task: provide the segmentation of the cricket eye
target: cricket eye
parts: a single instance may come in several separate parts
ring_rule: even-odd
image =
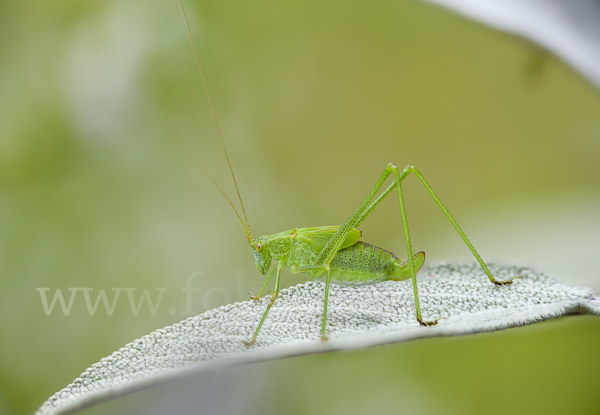
[[[256,246],[257,251],[260,252],[261,252],[263,247],[261,243],[258,243]]]

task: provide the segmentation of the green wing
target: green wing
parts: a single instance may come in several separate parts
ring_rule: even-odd
[[[308,244],[315,253],[319,253],[325,245],[338,230],[340,226],[324,226],[326,227],[303,228],[298,229],[298,234],[302,235],[304,241]],[[341,249],[351,246],[358,242],[362,234],[362,232],[358,229],[352,228],[340,248]]]

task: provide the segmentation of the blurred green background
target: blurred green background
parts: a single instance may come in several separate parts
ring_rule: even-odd
[[[205,76],[255,236],[297,227],[342,224],[372,188],[387,163],[417,165],[487,261],[536,267],[569,282],[600,290],[598,246],[600,242],[600,94],[565,64],[522,39],[493,31],[438,8],[416,1],[306,1],[298,2],[256,1],[189,1],[185,3]],[[235,216],[212,184],[168,137],[181,133],[205,159],[232,197],[234,191],[176,1],[133,0],[76,2],[58,1],[0,2],[0,332],[0,415],[29,413],[99,359],[148,332],[225,303],[245,300],[249,290],[258,290],[263,282]],[[405,193],[414,249],[427,251],[428,261],[472,261],[469,253],[441,212],[416,181],[408,180]],[[46,288],[49,303],[58,288],[69,302],[72,288],[91,288],[92,303],[103,288],[112,302],[115,287],[132,287],[136,303],[145,289],[156,303],[159,289],[167,288],[155,313],[145,306],[133,313],[124,291],[110,316],[101,303],[91,316],[80,291],[75,296],[68,316],[58,305],[46,316],[38,288]],[[405,255],[398,204],[390,199],[362,225],[364,240]],[[485,375],[495,379],[495,370],[513,371],[516,376],[541,376],[526,358],[517,358]],[[544,335],[527,338],[530,348],[540,348],[566,334],[546,323]],[[569,365],[589,368],[589,382],[597,382],[598,361],[581,351]],[[418,380],[419,372],[388,371],[382,364],[376,377],[401,379],[404,385]],[[599,329],[594,319],[573,320],[578,333]],[[428,340],[427,353],[443,352],[448,341]],[[195,292],[189,305],[182,290],[191,275]],[[468,360],[469,347],[456,347],[451,360]],[[304,281],[303,276],[284,275],[284,287]],[[389,348],[365,350],[375,361]],[[482,352],[476,337],[462,339]],[[344,377],[343,368],[332,360],[336,373]],[[455,376],[467,378],[473,374],[466,369]],[[438,369],[427,367],[425,377]]]

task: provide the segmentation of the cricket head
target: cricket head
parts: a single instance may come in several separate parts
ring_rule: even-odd
[[[262,274],[266,274],[270,268],[272,261],[272,259],[268,245],[268,239],[264,236],[259,238],[256,242],[250,244],[252,249],[255,260],[255,266]]]

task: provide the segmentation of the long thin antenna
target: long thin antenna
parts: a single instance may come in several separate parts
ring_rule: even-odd
[[[201,67],[189,26],[186,14],[181,0],[178,0],[179,5],[182,13],[186,28],[193,51],[204,89],[206,93],[216,126],[221,143],[223,148],[233,181],[241,207],[245,222],[245,226],[243,225],[249,243],[253,246],[254,240],[251,234],[250,229],[245,210],[236,180],[229,158],[223,139],[212,102],[208,91]],[[238,214],[238,219],[241,221]]]
[[[220,184],[206,163],[199,154],[195,151],[193,147],[175,127],[171,123],[171,128],[178,134],[178,138],[175,137],[168,133],[165,134],[176,143],[190,158],[194,163],[215,185],[226,199],[233,210],[247,237],[251,237],[249,234],[249,229],[246,228],[238,212],[228,197]]]

